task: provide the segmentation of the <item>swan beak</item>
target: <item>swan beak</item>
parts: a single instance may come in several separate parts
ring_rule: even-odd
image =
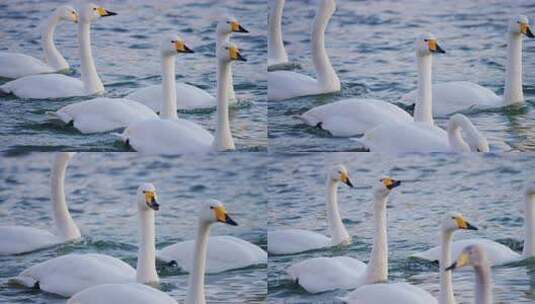
[[[470,260],[470,259],[469,255],[465,252],[462,252],[459,256],[456,262],[455,262],[451,265],[449,267],[445,268],[445,271],[456,270],[454,269],[460,268],[469,264]]]
[[[535,36],[531,31],[529,25],[526,23],[522,23],[521,26],[521,33],[525,34],[526,36],[530,38],[534,38]]]
[[[232,32],[238,32],[245,33],[249,33],[249,31],[242,27],[238,21],[232,21],[231,24],[231,28]]]
[[[436,40],[437,39],[430,39],[428,42],[428,46],[430,51],[433,53],[446,53],[438,44]]]
[[[242,56],[238,48],[236,47],[230,47],[229,50],[229,52],[231,60],[235,60],[242,61],[246,62],[247,60],[246,58]]]
[[[401,185],[401,181],[392,179],[392,178],[387,177],[382,180],[383,183],[388,190],[392,190],[392,189],[397,187]]]
[[[157,202],[156,197],[156,193],[153,191],[147,191],[143,194],[145,194],[145,201],[148,207],[156,211],[160,210],[159,209],[159,205]]]
[[[187,46],[183,41],[176,41],[175,43],[176,49],[178,53],[194,53],[194,51]]]
[[[347,185],[352,188],[354,188],[354,186],[351,181],[348,175],[349,174],[343,173],[341,173],[340,178],[341,181]]]
[[[214,210],[216,218],[218,222],[225,223],[233,226],[237,226],[238,225],[228,214],[226,210],[223,206],[219,206],[221,207],[215,207]]]
[[[457,225],[459,229],[472,230],[478,230],[478,228],[470,224],[465,218],[461,217],[457,217],[456,219]]]
[[[98,7],[100,8],[97,8],[97,11],[101,17],[103,17],[117,15],[117,13],[113,12],[107,10],[102,7]]]

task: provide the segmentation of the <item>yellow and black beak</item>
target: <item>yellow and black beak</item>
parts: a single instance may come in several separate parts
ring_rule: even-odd
[[[429,50],[433,53],[446,53],[438,44],[436,40],[437,39],[429,39],[428,42],[428,46]]]
[[[352,188],[354,187],[354,186],[351,181],[348,174],[343,172],[340,175],[340,180],[347,185]]]
[[[214,209],[215,216],[218,222],[225,223],[233,226],[237,226],[238,225],[228,214],[226,210],[223,206],[218,206],[220,207],[216,207],[212,208]]]
[[[185,41],[176,41],[175,43],[176,51],[179,53],[194,53],[194,51],[187,46],[184,42]]]
[[[102,17],[111,16],[117,15],[117,13],[113,12],[107,10],[102,7],[98,7],[97,10],[98,14]]]
[[[469,264],[470,260],[468,253],[464,252],[462,252],[457,259],[458,260],[451,265],[445,268],[445,271],[455,270],[455,269],[463,267]]]
[[[238,21],[232,21],[231,24],[231,28],[232,32],[248,33],[249,31],[242,27]]]
[[[144,193],[146,205],[150,208],[156,211],[160,210],[159,209],[159,205],[157,202],[156,197],[156,193],[153,191],[145,191]]]
[[[383,183],[388,190],[393,190],[391,189],[398,187],[400,184],[401,186],[401,181],[392,179],[393,178],[387,177],[382,180]]]
[[[521,29],[521,33],[525,35],[530,38],[534,38],[535,36],[531,31],[529,25],[526,23],[521,23],[520,25]]]
[[[478,230],[478,228],[472,225],[463,217],[457,217],[456,219],[457,225],[459,229],[470,230]]]
[[[242,56],[238,48],[236,47],[230,47],[229,49],[229,53],[231,60],[235,60],[242,61],[246,62],[247,60],[246,58]]]

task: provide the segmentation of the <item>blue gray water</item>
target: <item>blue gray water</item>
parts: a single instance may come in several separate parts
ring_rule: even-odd
[[[215,95],[215,28],[218,18],[225,14],[234,15],[251,34],[232,36],[249,62],[233,64],[234,80],[236,94],[241,103],[231,111],[231,126],[238,150],[247,151],[265,150],[267,146],[265,59],[266,55],[265,22],[266,3],[262,0],[233,1],[205,0],[146,1],[138,0],[100,1],[99,3],[119,15],[95,21],[92,26],[92,46],[97,69],[107,90],[106,96],[122,97],[137,88],[161,82],[161,76],[158,46],[162,33],[173,32],[180,34],[196,53],[177,57],[177,80],[193,84]],[[24,100],[0,97],[0,150],[15,152],[26,151],[76,150],[83,151],[124,151],[129,149],[109,134],[82,135],[72,127],[63,127],[48,121],[45,112],[57,110],[65,105],[89,98],[85,97],[63,100]],[[35,0],[0,1],[0,18],[3,22],[0,37],[0,51],[20,52],[41,58],[40,33],[37,27],[52,9],[66,2],[58,0],[39,1]],[[73,69],[71,75],[79,77],[79,60],[75,25],[64,23],[57,28],[56,44]],[[215,129],[214,110],[191,113],[182,113],[181,117],[193,120],[211,131]]]
[[[415,0],[357,1],[337,0],[337,10],[331,19],[326,32],[327,51],[342,83],[342,90],[337,93],[297,98],[285,101],[268,103],[270,148],[276,151],[356,151],[362,148],[359,144],[346,138],[334,138],[319,129],[308,127],[292,117],[314,107],[348,97],[365,97],[381,99],[396,103],[402,95],[416,88],[417,77],[414,42],[418,34],[423,31],[432,31],[448,54],[434,56],[433,71],[433,82],[466,80],[478,83],[489,88],[499,94],[503,94],[505,61],[505,33],[509,18],[517,14],[526,14],[532,24],[535,13],[535,2],[528,0],[509,1],[493,0],[458,1],[429,1]],[[492,151],[535,150],[535,58],[534,51],[535,39],[524,39],[524,91],[527,103],[523,106],[482,111],[478,110],[466,113],[477,127],[488,137]],[[283,17],[283,35],[289,57],[298,72],[314,75],[310,51],[310,29],[317,3],[312,0],[294,1],[288,0],[286,4]],[[444,127],[448,119],[443,117],[436,119],[438,125]]]
[[[35,290],[16,288],[7,284],[7,280],[31,265],[57,256],[74,252],[97,252],[120,258],[135,267],[137,258],[138,226],[134,198],[137,187],[144,182],[153,182],[157,188],[162,209],[156,214],[157,248],[196,237],[197,203],[209,198],[220,199],[240,226],[214,225],[212,235],[234,235],[265,248],[267,193],[265,167],[269,160],[256,153],[244,153],[226,154],[216,158],[159,158],[141,157],[132,153],[79,153],[71,160],[66,177],[66,192],[71,212],[84,237],[81,242],[67,244],[19,256],[0,257],[0,303],[29,303],[42,304],[65,303],[65,299]],[[0,157],[0,224],[15,224],[30,225],[44,229],[51,229],[52,220],[51,215],[49,181],[49,169],[53,155],[49,153],[36,153],[23,157]],[[208,303],[264,303],[266,296],[266,265],[206,276],[206,292]],[[160,288],[181,303],[187,294],[188,275],[178,268],[161,264],[157,266],[161,282]]]
[[[444,214],[451,211],[462,212],[480,231],[458,232],[453,239],[482,237],[502,242],[520,253],[523,242],[523,220],[524,188],[529,181],[533,181],[535,166],[532,156],[526,154],[490,155],[408,155],[396,158],[373,153],[315,153],[306,155],[294,154],[279,155],[269,168],[269,230],[287,228],[299,228],[327,234],[326,209],[326,166],[341,163],[346,165],[352,177],[354,190],[340,184],[338,198],[342,217],[348,231],[353,238],[352,245],[342,248],[334,248],[293,255],[269,257],[268,275],[269,303],[335,303],[335,297],[345,295],[345,291],[335,291],[312,295],[288,280],[285,269],[292,264],[312,257],[345,255],[368,261],[373,236],[372,213],[372,187],[381,175],[389,175],[403,181],[401,186],[392,192],[388,205],[389,277],[391,281],[409,281],[438,296],[438,265],[407,258],[411,254],[438,245],[438,227]],[[495,303],[535,303],[535,258],[524,262],[510,266],[493,268]],[[454,272],[453,284],[458,304],[474,303],[473,290],[473,271]]]

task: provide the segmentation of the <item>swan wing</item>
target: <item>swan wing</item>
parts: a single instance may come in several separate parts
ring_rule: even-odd
[[[416,286],[406,283],[379,283],[377,284],[372,284],[363,286],[345,296],[341,300],[346,303],[355,304],[382,304],[386,303],[407,304],[438,304],[437,300],[428,292]]]
[[[0,89],[6,93],[10,93],[20,98],[29,99],[49,99],[82,96],[86,95],[84,89],[84,83],[78,79],[61,74],[43,74],[41,75],[33,75],[20,78],[6,83],[0,87]]]
[[[155,304],[176,304],[177,302],[167,294],[161,291],[143,284],[135,283],[129,283],[127,284],[104,284],[89,288],[77,293],[68,300],[66,304],[144,304],[148,303]]]
[[[55,72],[54,69],[49,66],[44,62],[31,56],[25,55],[26,54],[4,52],[0,52],[0,77],[6,78],[10,78],[14,79],[36,74],[52,73]]]
[[[307,259],[291,266],[286,270],[291,279],[296,282],[309,293],[316,293],[338,289],[352,289],[358,287],[361,283],[362,278],[366,270],[366,264],[356,259],[339,255],[338,257],[323,257]]]
[[[268,239],[268,253],[276,255],[293,254],[306,251],[328,247],[330,246],[330,238],[318,233],[310,231],[298,229],[290,229],[286,230],[268,231],[267,237]]]
[[[51,233],[47,231],[25,226],[0,226],[0,255],[8,255],[26,253],[61,243],[63,241]]]
[[[318,94],[321,92],[317,80],[306,75],[290,71],[274,71],[272,72],[268,72],[268,100],[276,101],[288,99],[296,97]]]

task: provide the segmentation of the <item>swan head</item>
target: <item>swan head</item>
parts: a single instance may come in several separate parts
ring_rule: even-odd
[[[194,51],[189,48],[181,37],[175,34],[168,34],[163,37],[160,43],[160,49],[162,56],[174,56],[178,53],[194,53]]]
[[[216,31],[218,35],[228,35],[234,32],[243,33],[248,33],[249,31],[244,28],[235,17],[224,17],[218,21]]]
[[[104,8],[91,3],[87,3],[81,5],[78,10],[80,21],[87,22],[91,22],[102,17],[117,15],[116,13],[109,11]]]
[[[236,44],[229,42],[225,42],[221,44],[223,45],[218,46],[216,53],[217,58],[221,61],[225,62],[238,61],[247,61],[245,57],[242,56],[239,49]]]
[[[464,248],[461,252],[456,261],[445,269],[447,271],[457,269],[466,266],[481,267],[489,264],[485,253],[484,248],[478,245],[471,245]]]
[[[228,214],[222,202],[215,200],[209,200],[202,204],[201,210],[199,218],[200,222],[207,224],[212,224],[218,222],[228,224],[234,226],[238,225]]]
[[[478,228],[470,224],[462,214],[458,213],[450,213],[443,218],[442,223],[442,229],[443,231],[452,232],[458,230],[478,230]]]
[[[388,177],[383,177],[381,178],[380,178],[376,186],[375,187],[375,196],[378,197],[385,197],[389,195],[392,189],[393,189],[401,185],[401,181],[393,179],[394,178]]]
[[[332,167],[331,167],[329,171],[329,180],[333,182],[341,182],[347,185],[352,188],[354,187],[351,181],[348,171],[345,166],[341,165],[337,165]]]
[[[143,211],[147,211],[151,210],[158,211],[159,209],[159,205],[157,201],[157,197],[156,190],[154,185],[150,183],[144,183],[138,187],[137,192],[137,196],[138,210]]]
[[[420,57],[431,55],[435,53],[445,53],[445,52],[439,45],[436,38],[433,34],[429,33],[423,33],[417,38],[416,43],[417,55]]]
[[[66,5],[62,5],[55,10],[55,15],[61,20],[70,21],[76,23],[78,22],[79,17],[78,13],[73,7]]]
[[[527,17],[523,15],[518,15],[511,19],[508,30],[510,34],[521,36],[519,35],[524,35],[530,38],[535,38],[535,36],[531,30],[529,25],[529,21]]]

